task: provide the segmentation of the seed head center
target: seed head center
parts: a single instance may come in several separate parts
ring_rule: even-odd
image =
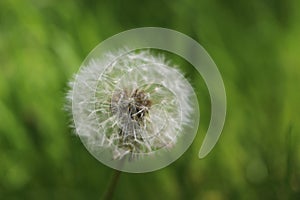
[[[148,113],[149,109],[151,106],[151,102],[148,97],[143,90],[140,90],[136,89],[131,96],[132,101],[128,104],[128,111],[132,119],[136,121],[140,121],[144,119],[144,116]]]
[[[124,91],[118,92],[117,92],[113,95],[111,103],[111,110],[113,114],[117,114],[120,116],[124,116],[124,114],[128,116],[133,120],[138,122],[139,124],[143,123],[145,116],[147,115],[152,104],[151,100],[149,98],[149,94],[147,93],[143,90],[136,89],[132,91],[130,91],[126,89],[122,90]]]

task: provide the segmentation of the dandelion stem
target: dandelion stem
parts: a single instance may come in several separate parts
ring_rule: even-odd
[[[106,191],[102,199],[105,200],[111,200],[113,197],[113,195],[117,185],[121,172],[122,171],[116,170],[115,170],[110,182]]]

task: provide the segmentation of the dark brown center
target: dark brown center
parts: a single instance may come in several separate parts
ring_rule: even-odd
[[[129,113],[132,119],[140,122],[141,121],[142,121],[144,117],[148,112],[151,106],[151,102],[148,98],[148,97],[143,90],[140,90],[136,89],[131,96],[131,97],[133,100],[130,104],[129,102],[128,109]]]

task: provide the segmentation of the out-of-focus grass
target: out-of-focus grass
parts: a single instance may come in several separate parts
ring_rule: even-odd
[[[78,69],[82,61],[91,49],[106,38],[123,30],[143,26],[158,26],[175,29],[189,35],[201,43],[211,55],[218,66],[225,83],[228,101],[228,116],[221,139],[211,154],[203,160],[197,160],[197,154],[209,122],[210,105],[207,91],[202,80],[190,77],[197,86],[201,111],[201,124],[198,136],[193,144],[181,158],[165,169],[146,174],[123,174],[116,192],[116,199],[287,199],[300,199],[300,128],[299,124],[300,118],[299,96],[300,59],[298,55],[300,51],[300,3],[296,0],[280,1],[258,0],[247,2],[226,1],[216,0],[199,2],[195,0],[173,1],[110,1],[62,1],[36,0],[12,1],[0,1],[0,199],[98,199],[104,191],[110,176],[111,170],[97,161],[85,150],[78,137],[74,136],[68,126],[68,116],[62,109],[68,81]]]

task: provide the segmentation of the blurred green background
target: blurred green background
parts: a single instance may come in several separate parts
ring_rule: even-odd
[[[198,159],[197,154],[209,122],[210,114],[210,105],[207,91],[202,80],[193,80],[199,83],[201,114],[201,123],[198,135],[189,150],[178,160],[162,170],[144,174],[122,174],[115,195],[115,199],[203,199],[207,200],[262,199],[300,199],[300,83],[300,0],[281,0],[225,1],[219,0],[145,1],[131,0],[125,1],[117,0],[109,1],[1,0],[0,5],[0,199],[99,199],[105,191],[113,171],[99,162],[90,155],[68,126],[70,119],[63,109],[68,80],[76,73],[82,61],[98,43],[111,36],[127,29],[145,26],[156,26],[174,29],[190,36],[201,43],[215,61],[224,79],[228,101],[227,119],[223,133],[215,149],[203,160]]]

